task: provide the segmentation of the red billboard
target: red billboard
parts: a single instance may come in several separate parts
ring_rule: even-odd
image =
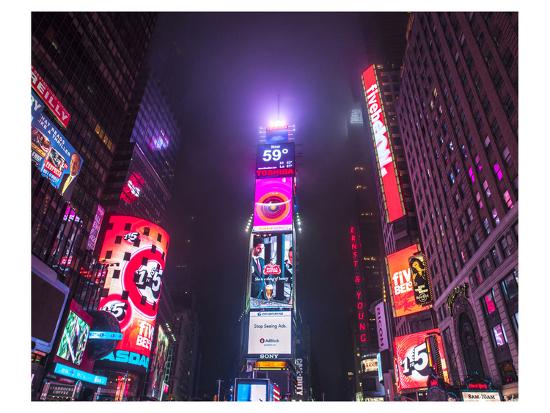
[[[387,222],[392,222],[404,216],[405,212],[397,173],[389,128],[386,121],[383,102],[382,102],[375,71],[373,64],[362,73],[362,80],[368,112],[372,134],[376,148],[375,152],[377,160],[382,192],[387,214]]]
[[[431,308],[431,302],[424,305],[418,304],[415,298],[415,292],[413,286],[414,267],[411,271],[409,258],[418,256],[419,252],[419,245],[413,245],[396,252],[387,256],[387,263],[389,282],[391,289],[392,306],[394,317],[399,317],[426,310]]]
[[[35,68],[31,66],[31,86],[45,103],[59,122],[66,128],[67,127],[71,116],[44,80],[38,73]]]
[[[100,299],[99,309],[111,312],[118,320],[123,337],[113,352],[103,359],[142,367],[148,369],[149,360],[160,296],[162,280],[169,240],[168,233],[161,227],[146,220],[130,216],[111,216],[99,257],[101,263],[109,265],[105,286],[107,294]]]
[[[396,337],[394,341],[394,359],[396,380],[398,392],[426,388],[428,379],[432,370],[436,373],[448,383],[449,382],[447,366],[440,331],[439,329],[433,329],[407,335]]]

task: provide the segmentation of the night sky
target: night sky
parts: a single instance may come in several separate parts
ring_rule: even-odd
[[[346,400],[346,371],[352,368],[352,352],[348,321],[353,301],[350,254],[347,233],[352,214],[353,190],[346,125],[351,108],[361,95],[360,72],[369,62],[365,53],[365,26],[368,16],[348,13],[171,13],[160,15],[151,49],[150,64],[163,80],[182,129],[183,145],[178,163],[174,193],[166,226],[172,235],[166,273],[167,285],[177,304],[188,290],[194,292],[201,329],[200,346],[202,353],[199,393],[214,394],[217,378],[232,380],[236,371],[240,340],[239,316],[244,306],[244,275],[247,269],[248,235],[244,230],[248,218],[253,211],[255,154],[259,127],[277,116],[277,95],[280,94],[281,117],[296,125],[297,173],[297,197],[304,230],[297,240],[301,261],[297,281],[297,301],[305,321],[311,328],[314,391],[318,398],[325,392],[325,400]]]

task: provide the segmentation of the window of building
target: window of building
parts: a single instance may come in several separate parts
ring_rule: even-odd
[[[502,152],[502,155],[505,161],[508,165],[512,165],[511,164],[512,159],[510,151],[508,147],[505,147]]]
[[[504,327],[503,327],[502,323],[498,323],[500,324],[495,325],[492,329],[494,341],[495,346],[498,347],[505,346],[503,345],[507,344],[507,339]]]
[[[500,221],[498,214],[498,212],[495,207],[494,209],[493,207],[492,212],[492,216],[493,222],[495,226],[499,225]]]
[[[503,195],[503,198],[508,208],[510,209],[512,208],[514,204],[512,199],[508,190],[506,190]]]
[[[518,284],[517,269],[514,269],[505,279],[501,281],[501,288],[503,292],[503,295],[506,301],[510,301],[516,299],[518,295]]]
[[[501,181],[503,177],[503,174],[500,167],[498,163],[495,163],[493,168],[496,176],[499,182],[500,181]]]
[[[475,181],[475,175],[473,170],[471,166],[468,171],[468,173],[470,177],[472,183],[476,182]]]
[[[480,171],[480,173],[483,169],[480,159],[480,157],[481,156],[477,155],[475,157],[475,163],[477,167],[478,171]]]
[[[481,198],[481,196],[479,192],[477,192],[476,195],[476,200],[478,203],[478,205],[480,210],[483,209],[483,202]]]
[[[494,298],[493,289],[492,289],[483,297],[484,309],[486,314],[488,315],[493,314],[496,310],[496,304]]]
[[[490,256],[486,256],[481,262],[481,269],[485,278],[487,278],[492,274],[493,270],[494,269],[492,260]]]
[[[473,215],[472,211],[470,207],[468,207],[467,212],[469,220],[469,222],[472,222],[474,218]]]
[[[453,185],[454,185],[455,181],[455,176],[453,172],[450,172],[448,175],[450,184]]]
[[[484,180],[483,185],[483,187],[488,198],[489,197],[491,196],[491,192],[487,180]]]
[[[491,227],[488,218],[485,217],[483,220],[483,224],[486,234],[489,235],[491,231]]]

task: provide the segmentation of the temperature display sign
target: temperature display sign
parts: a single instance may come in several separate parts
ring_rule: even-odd
[[[261,178],[294,176],[295,155],[293,142],[286,142],[284,143],[258,145],[256,163],[256,177]]]

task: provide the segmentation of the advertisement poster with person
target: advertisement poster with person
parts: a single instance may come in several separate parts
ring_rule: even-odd
[[[410,258],[418,258],[419,249],[419,245],[412,245],[387,256],[387,265],[394,317],[399,317],[426,310],[431,308],[431,296],[424,294],[429,290],[428,283],[422,284],[422,277],[428,278],[428,272],[423,270],[427,264],[423,261],[420,263],[416,260]],[[421,270],[424,271],[419,275]],[[417,290],[415,293],[415,285]]]
[[[292,308],[294,263],[293,238],[292,233],[284,233],[265,237],[257,235],[252,236],[252,244],[250,258],[250,307],[258,309],[261,308]]]
[[[169,345],[169,340],[160,324],[157,331],[157,340],[154,355],[149,374],[149,383],[147,393],[147,397],[153,398],[157,400],[160,400],[163,389],[165,370],[166,372],[166,364]]]
[[[43,113],[39,113],[32,119],[31,130],[31,159],[33,163],[39,170],[44,177],[48,178],[51,184],[69,201],[77,178],[83,164],[83,159],[50,119]]]

